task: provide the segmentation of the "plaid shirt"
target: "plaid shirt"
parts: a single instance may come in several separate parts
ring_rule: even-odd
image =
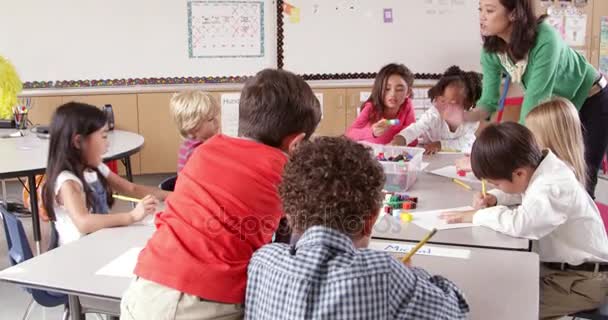
[[[340,232],[327,228],[318,226],[308,229],[294,246],[276,243],[267,245],[256,251],[249,264],[245,306],[245,319],[438,319],[465,319],[469,308],[460,290],[451,282],[440,276],[432,276],[422,269],[407,267],[387,253],[365,249],[356,249],[350,238]]]

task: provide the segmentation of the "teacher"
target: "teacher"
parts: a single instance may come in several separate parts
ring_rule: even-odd
[[[581,55],[567,45],[553,27],[534,14],[532,0],[480,0],[480,26],[483,43],[481,62],[483,74],[483,88],[481,97],[476,108],[464,115],[464,121],[478,121],[497,111],[500,92],[501,74],[507,72],[513,82],[521,85],[525,92],[519,122],[523,123],[526,115],[538,104],[554,96],[559,96],[570,100],[578,109],[584,132],[585,155],[588,177],[587,190],[593,198],[599,167],[608,144],[608,94],[606,79]]]

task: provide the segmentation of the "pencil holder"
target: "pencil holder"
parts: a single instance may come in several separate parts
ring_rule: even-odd
[[[17,129],[25,129],[27,128],[27,124],[28,114],[26,113],[15,113],[14,115],[15,125]]]

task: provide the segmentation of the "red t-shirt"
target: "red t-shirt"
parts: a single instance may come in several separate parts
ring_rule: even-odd
[[[140,254],[134,273],[138,276],[171,288],[209,300],[226,303],[244,303],[248,264],[253,252],[265,244],[269,243],[283,213],[278,192],[278,186],[287,157],[281,150],[250,140],[216,135],[196,149],[179,175],[174,192],[166,200],[166,210],[156,216],[156,231]]]

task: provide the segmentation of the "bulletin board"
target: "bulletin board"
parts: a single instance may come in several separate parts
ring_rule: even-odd
[[[403,63],[411,69],[419,79],[436,79],[448,66],[457,65],[466,70],[480,71],[481,40],[478,13],[478,0],[325,0],[321,1],[299,0],[282,1],[282,10],[277,10],[278,66],[302,75],[307,79],[330,79],[373,78],[378,70],[384,65],[391,62]]]

